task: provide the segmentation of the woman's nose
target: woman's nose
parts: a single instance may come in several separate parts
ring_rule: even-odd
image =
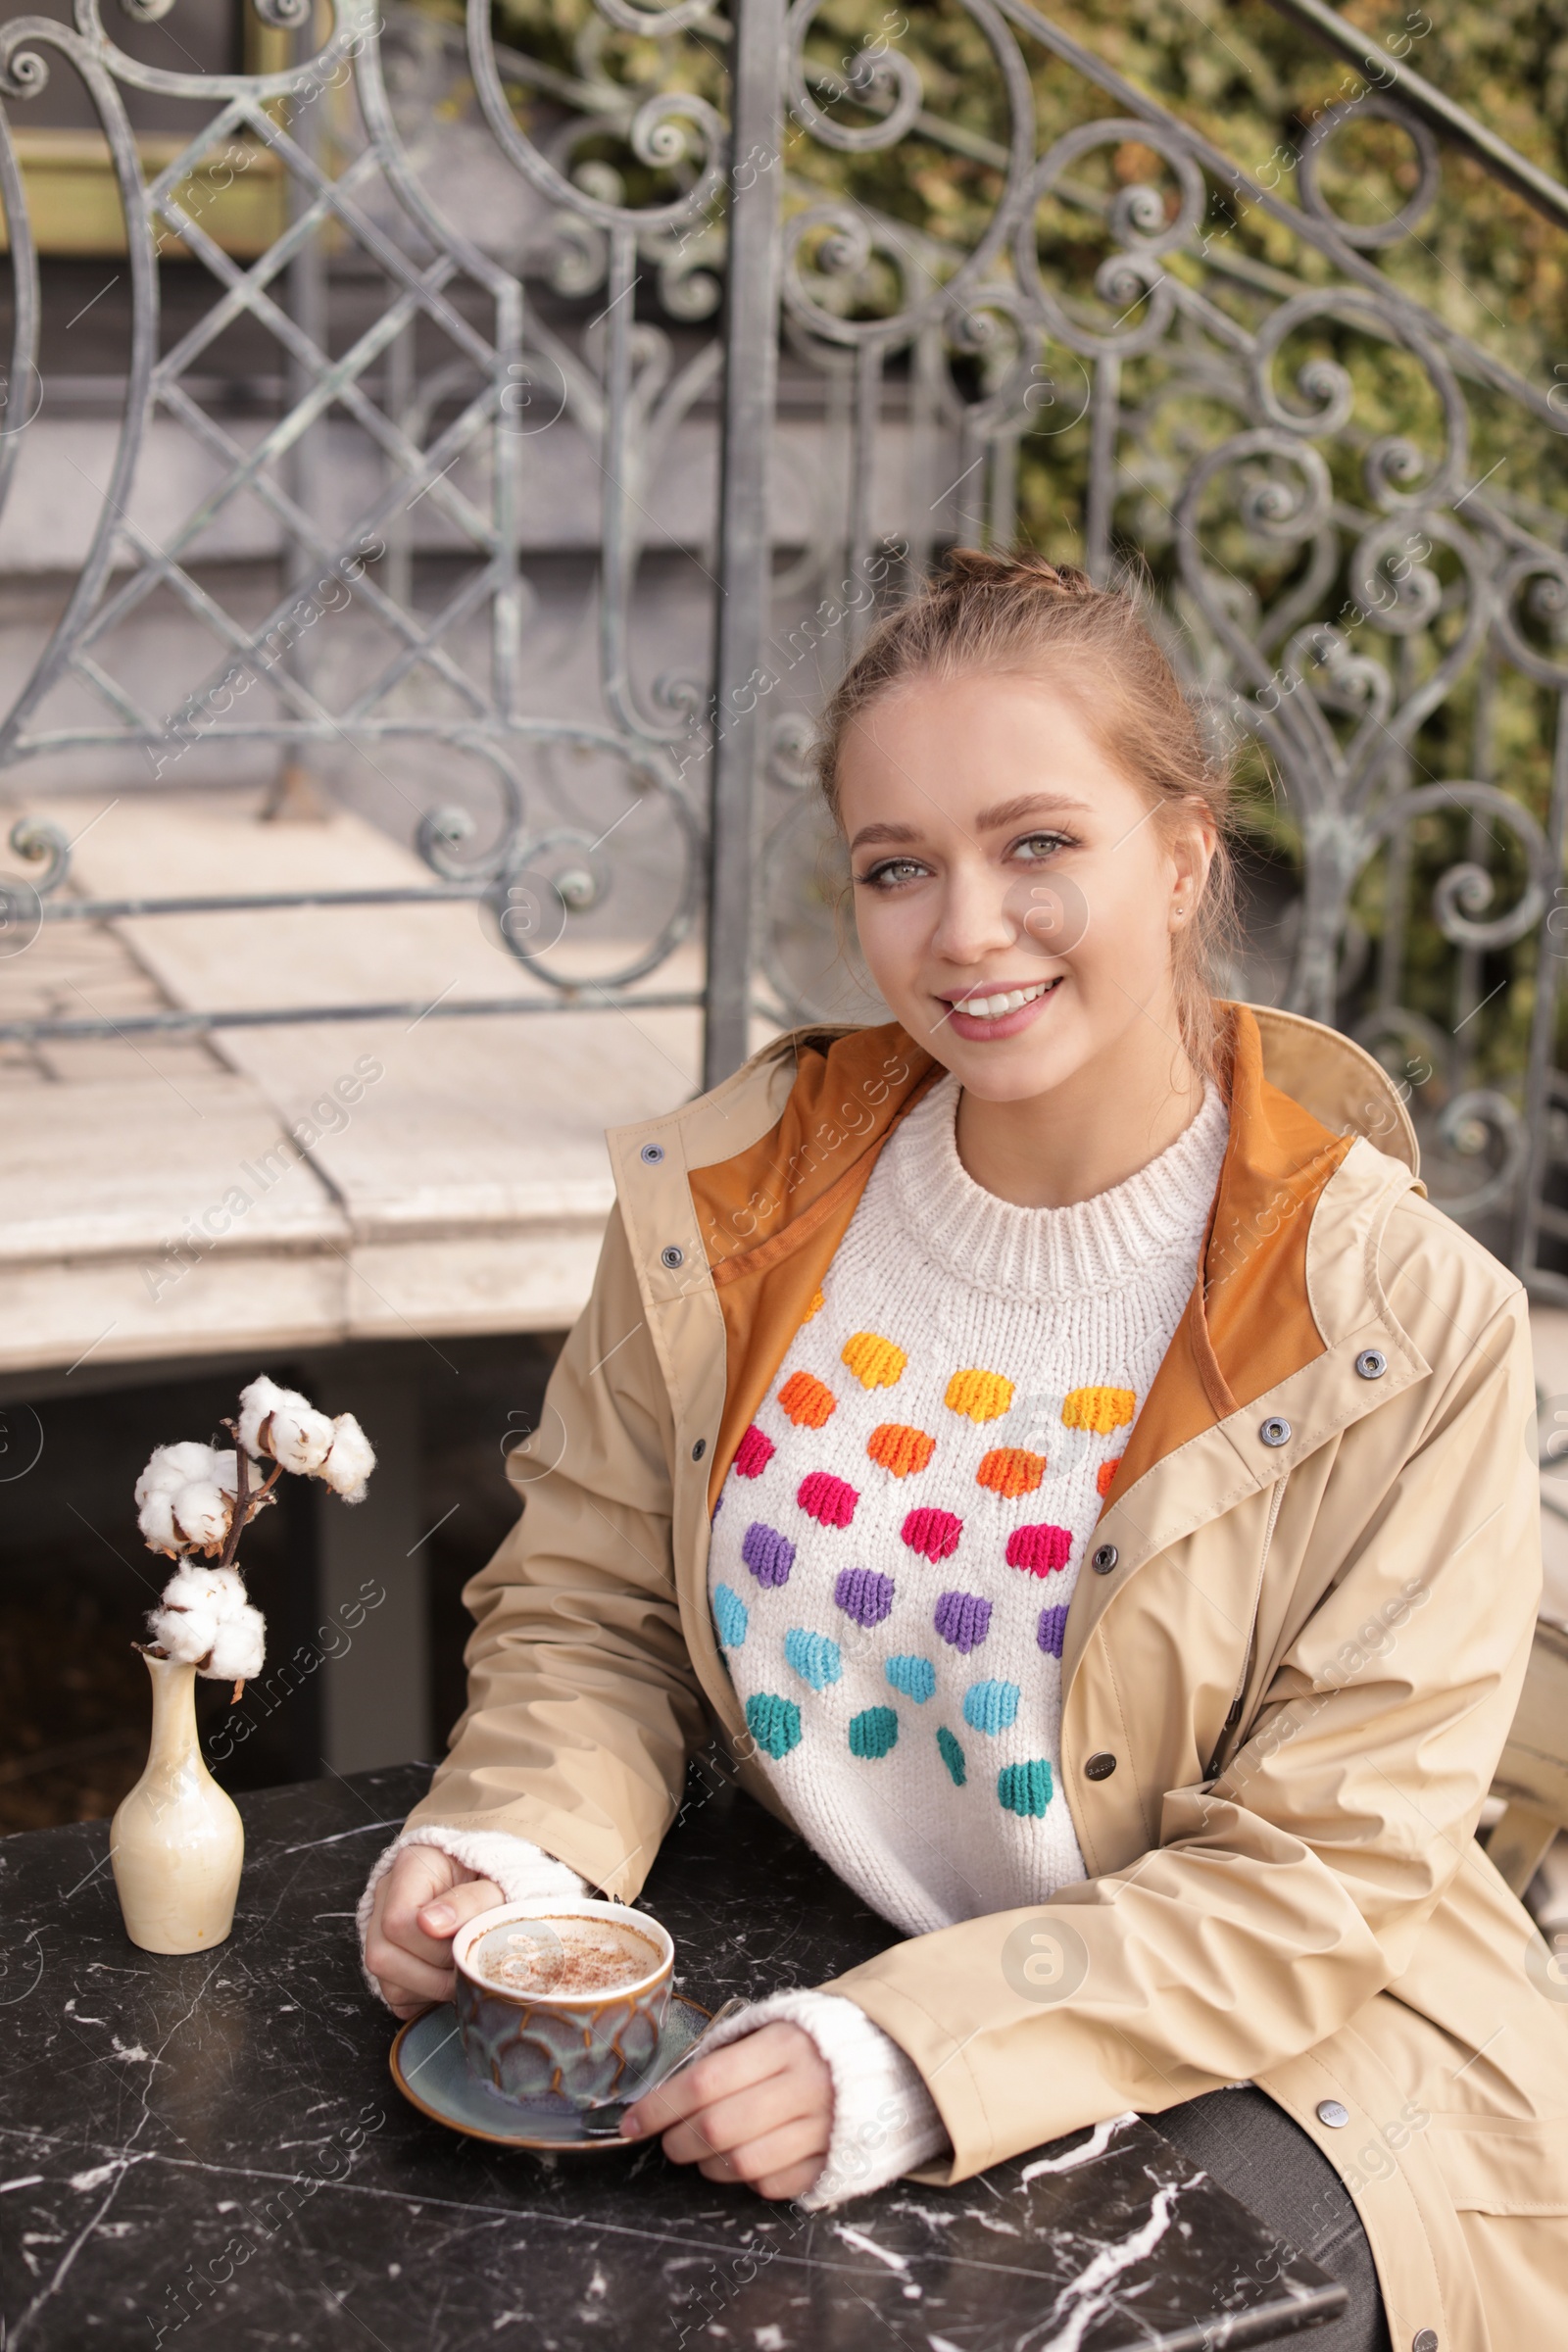
[[[1008,908],[1004,879],[999,875],[955,870],[949,877],[932,945],[939,958],[957,965],[978,964],[987,956],[1011,949],[1018,937],[1018,925]]]

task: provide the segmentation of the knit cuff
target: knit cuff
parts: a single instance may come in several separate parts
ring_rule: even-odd
[[[463,1830],[439,1824],[422,1824],[400,1835],[379,1856],[357,1905],[356,1920],[362,1975],[372,1994],[383,1999],[379,1984],[365,1965],[365,1946],[375,1891],[398,1855],[409,1846],[429,1844],[477,1875],[498,1885],[504,1901],[549,1904],[581,1900],[592,1892],[586,1881],[527,1839],[508,1832]]]
[[[720,2047],[775,2020],[796,2024],[809,2034],[833,2076],[834,2105],[830,2146],[822,2171],[799,2203],[808,2211],[822,2210],[881,2187],[950,2147],[949,2137],[920,2074],[902,2049],[849,1998],[810,1990],[780,1992],[736,2014],[706,2036],[707,2046]]]

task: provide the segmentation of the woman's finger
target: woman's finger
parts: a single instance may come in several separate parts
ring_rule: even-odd
[[[450,1967],[450,1938],[464,1918],[475,1911],[495,1907],[503,1900],[500,1890],[491,1882],[474,1880],[433,1890],[426,1882],[418,1879],[403,1882],[389,1898],[379,1923],[380,1934],[388,1943],[425,1965],[445,1970]],[[442,1924],[443,1914],[450,1916],[450,1925]]]
[[[819,2174],[827,2156],[826,2137],[814,2119],[802,2119],[727,2151],[717,2151],[698,2168],[705,2178],[741,2181],[767,2197],[800,2192],[777,2187],[776,2182],[801,2177],[802,2187],[809,2186]]]
[[[784,2071],[794,2054],[799,2030],[769,2024],[713,2052],[699,2057],[628,2110],[622,2128],[627,2136],[652,2135]]]
[[[421,1934],[434,1938],[450,1937],[458,1928],[482,1912],[498,1907],[505,1899],[499,1886],[487,1880],[476,1879],[451,1886],[425,1903],[416,1913],[416,1921]]]
[[[366,1967],[381,1985],[386,1999],[416,2000],[422,2004],[449,1999],[454,1987],[454,1973],[451,1966],[432,1965],[379,1939],[371,1938],[367,1942]]]
[[[667,2130],[663,2137],[664,2152],[673,2162],[689,2162],[711,2154],[727,2152],[795,2121],[805,2119],[810,2111],[809,2088],[790,2074],[780,2074],[713,2102]]]

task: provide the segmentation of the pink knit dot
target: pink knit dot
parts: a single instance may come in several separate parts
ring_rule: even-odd
[[[796,1496],[799,1506],[825,1526],[847,1527],[851,1524],[859,1497],[858,1492],[846,1482],[825,1472],[817,1471],[808,1474],[801,1483]]]
[[[963,1521],[953,1513],[939,1508],[923,1507],[909,1511],[903,1524],[901,1537],[907,1546],[933,1562],[948,1558],[956,1551],[962,1530]]]
[[[1005,1555],[1006,1563],[1040,1577],[1065,1567],[1071,1554],[1073,1538],[1070,1531],[1059,1526],[1043,1523],[1022,1526],[1013,1530],[1007,1539]]]
[[[751,1479],[759,1477],[768,1465],[775,1451],[774,1443],[759,1428],[754,1424],[748,1427],[737,1446],[733,1466],[738,1475]]]

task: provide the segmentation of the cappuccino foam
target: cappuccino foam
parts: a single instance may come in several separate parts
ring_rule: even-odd
[[[487,1982],[508,1992],[532,1992],[551,1995],[602,1994],[632,1985],[656,1972],[662,1955],[650,1938],[617,1922],[576,1917],[534,1922],[516,1921],[495,1929],[481,1939],[471,1961],[478,1974]]]

